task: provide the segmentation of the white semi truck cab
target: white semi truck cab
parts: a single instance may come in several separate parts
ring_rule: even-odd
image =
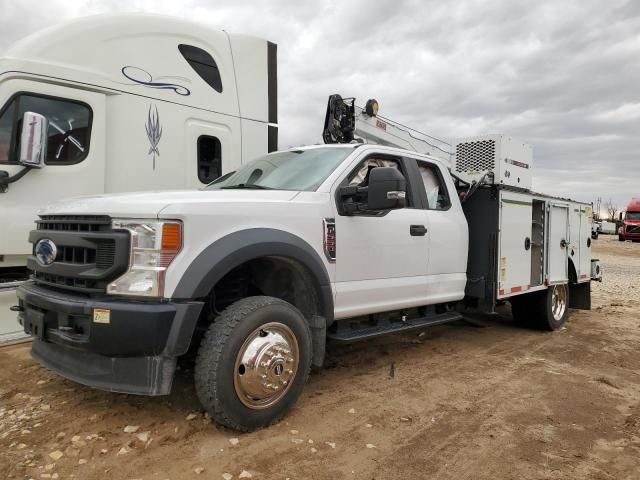
[[[445,160],[411,150],[377,144],[351,143],[296,148],[263,156],[219,178],[201,190],[83,197],[59,202],[42,210],[29,237],[33,250],[27,262],[33,278],[19,288],[18,320],[33,338],[32,356],[45,366],[70,379],[102,389],[148,395],[169,394],[178,358],[196,352],[195,387],[202,405],[217,422],[245,432],[271,424],[285,414],[300,394],[312,365],[323,365],[326,341],[348,342],[462,320],[468,311],[492,311],[497,303],[510,301],[516,322],[551,331],[564,326],[569,307],[589,308],[592,265],[590,254],[590,211],[586,205],[530,192],[531,147],[508,137],[498,136],[458,141],[454,156]],[[329,104],[324,138],[348,141],[353,125],[371,122],[375,112],[360,120],[342,99],[333,96]],[[386,139],[392,124],[379,117],[380,127]]]
[[[3,223],[0,238],[0,342],[16,335],[14,314],[10,317],[8,308],[15,303],[15,288],[27,277],[26,258],[33,248],[27,241],[37,209],[63,197],[132,191],[202,187],[224,173],[237,169],[243,162],[277,149],[277,98],[276,45],[260,38],[211,29],[204,25],[173,18],[148,15],[100,15],[61,24],[35,34],[14,45],[0,60],[0,217]]]

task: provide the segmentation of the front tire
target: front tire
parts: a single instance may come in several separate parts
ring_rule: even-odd
[[[624,242],[625,240],[625,238],[621,235],[620,234],[618,235],[618,239],[620,242]]]
[[[242,299],[227,307],[209,328],[199,347],[195,370],[195,388],[200,401],[208,413],[217,423],[239,431],[252,431],[277,422],[295,403],[307,380],[311,366],[312,342],[309,325],[299,310],[289,303],[273,297],[259,296]]]

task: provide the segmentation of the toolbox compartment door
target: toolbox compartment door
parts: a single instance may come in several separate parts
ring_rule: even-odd
[[[568,283],[568,251],[570,246],[569,231],[569,205],[564,203],[550,202],[548,210],[547,258],[547,284]]]
[[[580,232],[578,240],[572,239],[572,243],[577,244],[577,250],[579,257],[579,264],[577,267],[577,280],[579,283],[585,281],[590,281],[591,275],[591,239],[592,209],[590,206],[582,206],[580,209]]]
[[[523,292],[529,289],[531,273],[531,233],[532,201],[530,195],[508,192],[502,192],[501,196],[500,227],[498,273],[498,297],[500,298]]]

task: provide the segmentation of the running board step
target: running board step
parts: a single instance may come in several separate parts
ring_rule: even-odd
[[[374,338],[388,334],[395,333],[401,333],[410,331],[423,329],[432,326],[463,320],[465,319],[459,312],[447,312],[446,313],[434,314],[424,317],[412,319],[404,321],[385,322],[381,322],[376,325],[369,325],[362,327],[352,328],[352,324],[348,321],[337,322],[337,329],[335,332],[327,331],[327,338],[333,341],[347,343]]]

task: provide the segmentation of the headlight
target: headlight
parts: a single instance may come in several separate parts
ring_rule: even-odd
[[[111,226],[115,230],[126,230],[130,232],[131,238],[131,247],[128,271],[108,285],[106,293],[125,295],[160,297],[164,295],[164,278],[168,266],[181,250],[182,242],[182,223],[174,221],[155,221],[120,219],[114,219]]]

